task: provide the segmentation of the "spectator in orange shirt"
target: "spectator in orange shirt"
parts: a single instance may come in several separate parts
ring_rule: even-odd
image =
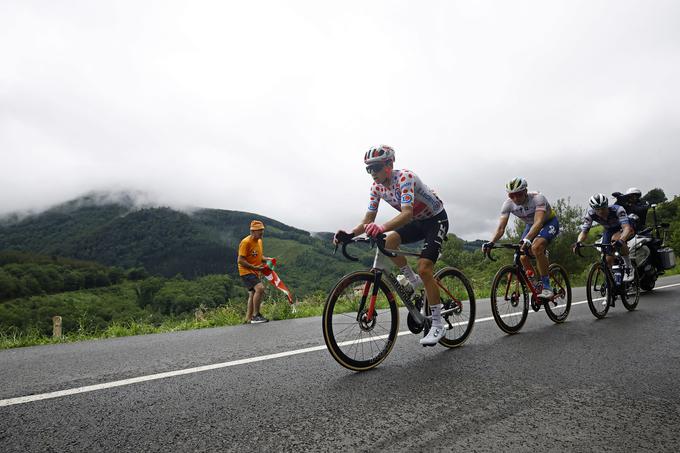
[[[253,220],[250,225],[250,235],[246,236],[240,243],[238,253],[238,270],[242,280],[249,292],[249,296],[247,306],[246,323],[262,323],[270,321],[260,314],[260,309],[261,302],[264,294],[264,286],[260,280],[260,273],[264,268],[264,263],[268,258],[263,255],[263,249],[262,240],[264,232],[264,224],[258,220]]]

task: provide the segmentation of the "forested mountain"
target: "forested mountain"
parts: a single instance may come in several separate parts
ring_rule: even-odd
[[[236,262],[237,249],[241,239],[248,234],[250,220],[257,218],[266,223],[265,255],[278,257],[280,274],[290,286],[303,294],[329,285],[341,275],[357,267],[340,256],[333,256],[328,233],[312,235],[308,232],[294,228],[272,219],[251,213],[212,209],[200,209],[184,212],[166,207],[137,206],[132,196],[105,197],[100,194],[90,194],[40,213],[22,218],[7,216],[0,220],[0,250],[15,250],[91,261],[126,269],[144,267],[150,274],[170,277],[180,274],[186,278],[194,278],[210,274],[224,274],[237,275]]]

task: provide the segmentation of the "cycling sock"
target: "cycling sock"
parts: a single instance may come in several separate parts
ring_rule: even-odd
[[[401,273],[406,277],[411,285],[415,288],[419,283],[419,281],[416,275],[413,271],[410,266],[406,265],[406,266],[400,268]]]
[[[550,284],[550,280],[548,275],[543,275],[545,276],[541,276],[541,280],[544,289],[549,289],[551,288]]]
[[[629,269],[633,269],[631,268],[633,267],[631,261],[630,256],[622,256],[624,262]]]
[[[442,305],[441,303],[439,304],[430,306],[430,307],[432,314],[432,326],[435,327],[442,327],[443,323],[442,322],[441,313]]]

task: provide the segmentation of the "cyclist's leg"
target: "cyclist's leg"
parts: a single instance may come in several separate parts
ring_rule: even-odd
[[[441,304],[439,289],[434,278],[434,262],[427,258],[420,257],[418,261],[418,274],[422,279],[426,292],[428,302],[431,306]]]
[[[400,229],[396,230],[388,233],[385,241],[385,245],[387,249],[396,250],[398,249],[402,242],[402,238],[399,233]],[[407,259],[403,256],[392,257],[391,259],[395,265],[401,268],[407,265]]]
[[[605,229],[602,235],[602,244],[610,244],[612,241],[613,234],[617,231],[613,229]],[[607,263],[610,268],[613,265],[614,257],[610,255],[609,254],[606,258]]]
[[[421,221],[421,236],[415,240],[425,239],[418,263],[418,272],[424,283],[427,279],[431,284],[432,291],[436,294],[436,298],[430,298],[430,292],[427,291],[429,304],[439,303],[439,292],[433,276],[434,265],[438,259],[442,248],[442,245],[448,231],[449,224],[446,212],[442,211],[441,213],[432,218]],[[427,289],[428,285],[424,284]]]
[[[408,244],[409,243],[416,242],[424,238],[420,221],[413,221],[397,229],[394,232],[390,233],[398,238],[400,242],[396,243],[396,247],[390,247],[394,249],[402,243]],[[415,289],[420,283],[416,275],[408,264],[406,258],[403,256],[398,256],[390,259],[399,267],[401,273],[406,276],[410,283]]]
[[[549,275],[549,260],[545,252],[548,246],[559,233],[559,223],[556,216],[545,223],[537,236],[534,240],[532,246],[532,252],[536,259],[539,272],[542,278]]]
[[[627,243],[625,241],[620,250],[620,254],[625,264],[625,268],[624,281],[631,281],[633,278],[633,268],[631,260],[629,254],[629,249]],[[612,241],[619,240],[623,234],[623,230],[619,230],[612,235]]]
[[[629,249],[627,243],[623,242],[625,243],[622,245],[620,250],[621,256],[628,256],[629,252]],[[615,241],[620,239],[621,238],[623,234],[623,230],[618,231],[612,235],[611,240],[611,241]]]
[[[520,258],[521,263],[525,270],[530,271],[537,275],[531,263],[531,261],[528,256],[524,255],[521,255]],[[530,224],[526,224],[525,228],[521,236],[521,239],[524,239],[528,233],[531,227],[531,225]]]
[[[432,218],[422,222],[424,243],[418,262],[418,273],[423,281],[426,291],[428,302],[431,307],[440,303],[439,289],[433,276],[434,272],[434,265],[438,258],[441,251],[443,241],[448,231],[448,219],[444,210],[442,213]]]
[[[531,249],[532,253],[536,258],[537,265],[539,273],[541,277],[548,275],[549,260],[545,253],[548,244],[547,240],[539,236],[534,239]]]
[[[427,336],[419,342],[424,345],[433,345],[439,342],[445,335],[446,331],[443,326],[443,321],[441,315],[442,306],[438,286],[433,275],[434,265],[438,258],[449,227],[448,219],[445,211],[434,217],[421,222],[424,235],[424,243],[418,263],[418,272],[424,284],[428,301],[432,314],[432,326]]]

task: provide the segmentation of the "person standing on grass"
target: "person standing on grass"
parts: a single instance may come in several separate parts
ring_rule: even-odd
[[[253,220],[250,225],[250,234],[243,239],[240,243],[238,253],[238,270],[242,280],[249,293],[245,323],[264,323],[270,321],[260,314],[260,307],[264,293],[264,286],[260,279],[260,274],[264,269],[264,263],[270,258],[263,256],[263,247],[262,240],[264,232],[264,224],[258,220]]]

